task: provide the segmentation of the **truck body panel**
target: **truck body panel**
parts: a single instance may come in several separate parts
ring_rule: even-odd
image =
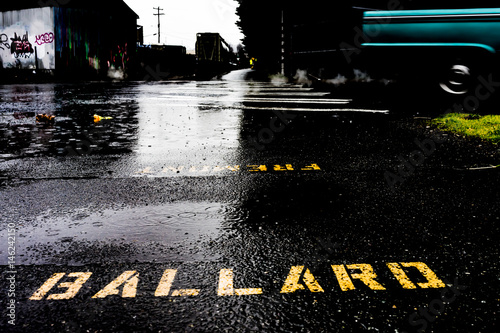
[[[420,87],[435,87],[440,91],[454,95],[463,95],[473,90],[481,77],[490,77],[500,71],[498,57],[500,53],[500,8],[474,8],[472,9],[436,9],[380,11],[367,11],[363,13],[362,45],[363,55],[366,66],[378,76],[393,75],[406,82],[411,89],[420,90]]]
[[[363,30],[366,40],[363,47],[409,47],[413,46],[420,47],[466,47],[478,48],[491,53],[500,52],[500,8],[489,8],[479,9],[419,10],[383,11],[370,11],[364,13]]]

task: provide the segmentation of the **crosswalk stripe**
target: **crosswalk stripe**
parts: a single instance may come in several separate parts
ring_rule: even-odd
[[[347,99],[323,99],[285,98],[281,99],[273,98],[258,98],[254,97],[232,98],[227,98],[225,95],[222,102],[258,102],[267,103],[288,103],[311,104],[348,104],[353,100]],[[198,104],[200,101],[213,102],[221,102],[221,98],[210,98],[204,97],[196,99],[189,97],[170,95],[161,95],[171,101],[196,101]]]
[[[331,93],[317,92],[287,92],[289,91],[281,92],[269,92],[262,91],[258,92],[251,92],[245,95],[250,96],[257,96],[261,95],[272,96],[326,96],[330,94]]]
[[[362,109],[352,108],[312,108],[296,108],[274,107],[267,107],[238,106],[239,109],[255,110],[282,111],[313,112],[354,112],[375,113],[379,113],[388,114],[389,110]]]

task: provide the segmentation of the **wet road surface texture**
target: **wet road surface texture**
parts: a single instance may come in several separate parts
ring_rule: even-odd
[[[355,97],[322,92],[296,84],[251,80],[249,71],[235,71],[219,80],[200,82],[101,83],[0,86],[0,199],[1,331],[18,332],[492,332],[498,331],[500,278],[499,255],[498,169],[486,167],[499,164],[497,147],[437,131],[415,118],[393,116],[388,106],[361,93]],[[55,115],[54,122],[35,122],[36,113]]]

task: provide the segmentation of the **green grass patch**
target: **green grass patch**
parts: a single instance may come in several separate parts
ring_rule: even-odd
[[[482,116],[474,114],[450,113],[434,119],[430,122],[434,125],[443,130],[466,136],[480,138],[492,142],[496,144],[500,143],[500,115],[488,115]]]

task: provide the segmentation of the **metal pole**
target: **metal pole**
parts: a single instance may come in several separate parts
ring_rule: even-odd
[[[39,67],[38,60],[37,46],[35,46],[35,67],[38,72]]]

